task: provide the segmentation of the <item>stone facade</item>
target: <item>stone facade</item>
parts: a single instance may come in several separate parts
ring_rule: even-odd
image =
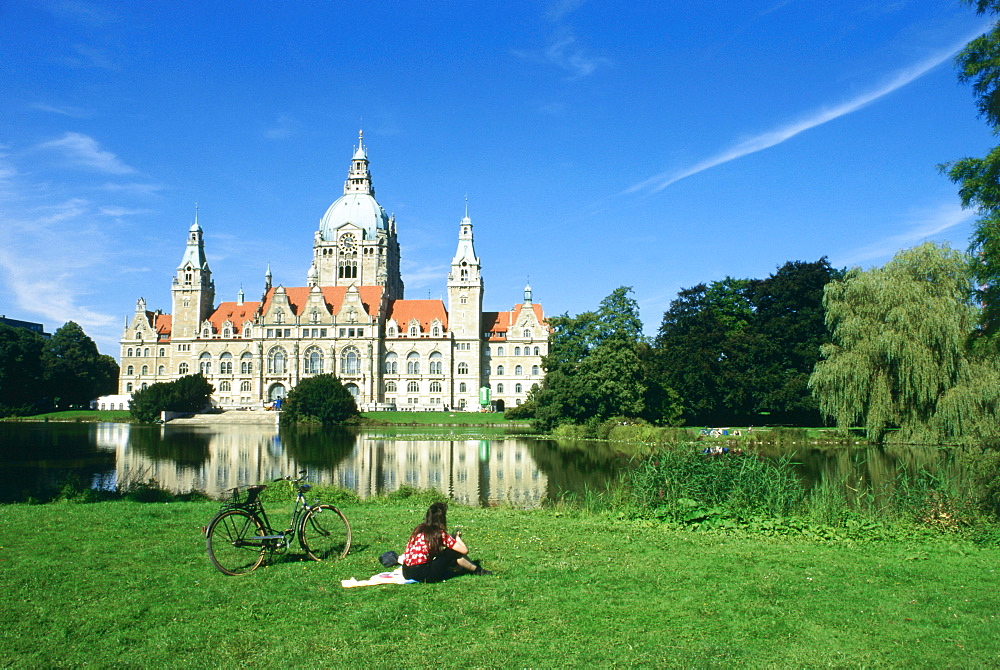
[[[215,286],[205,252],[203,231],[197,219],[188,231],[185,250],[171,285],[172,313],[148,310],[142,297],[122,336],[119,392],[126,394],[150,384],[201,371],[215,387],[213,401],[220,407],[257,407],[282,397],[305,376],[336,373],[363,409],[502,409],[522,403],[533,385],[542,381],[541,358],[546,354],[549,330],[541,306],[534,303],[528,286],[521,302],[508,311],[484,312],[482,267],[474,249],[473,225],[467,213],[459,224],[458,243],[447,280],[447,300],[405,300],[395,222],[375,200],[366,149],[360,137],[341,197],[328,208],[314,236],[312,261],[303,287],[272,286],[270,268],[266,273],[260,301],[245,301],[242,289],[236,301],[215,303]]]

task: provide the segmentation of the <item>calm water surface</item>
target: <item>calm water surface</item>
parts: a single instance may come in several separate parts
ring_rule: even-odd
[[[152,480],[176,494],[199,490],[217,497],[231,487],[264,482],[305,469],[313,483],[336,484],[356,491],[363,498],[396,490],[402,486],[439,489],[461,503],[475,505],[507,504],[535,508],[545,499],[603,489],[628,463],[612,446],[600,443],[565,443],[500,433],[482,440],[483,428],[455,429],[448,439],[424,436],[442,429],[397,428],[356,430],[229,425],[223,426],[141,426],[126,424],[0,423],[0,502],[50,497],[72,475],[86,485],[109,488]],[[856,492],[891,487],[899,478],[923,469],[934,472],[945,460],[945,453],[932,447],[872,448],[822,448],[800,445],[763,451],[773,458],[790,452],[807,487],[827,481]]]

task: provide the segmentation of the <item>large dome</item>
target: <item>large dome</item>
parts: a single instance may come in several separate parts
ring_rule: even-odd
[[[373,196],[363,193],[349,193],[336,200],[328,209],[320,221],[319,232],[324,240],[332,241],[336,239],[337,231],[344,223],[351,223],[364,229],[366,235],[374,236],[377,230],[388,230],[388,217],[385,211]]]

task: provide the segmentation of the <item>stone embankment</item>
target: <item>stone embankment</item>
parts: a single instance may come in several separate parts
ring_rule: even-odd
[[[167,422],[171,425],[227,425],[231,424],[250,425],[276,425],[280,416],[279,412],[260,410],[253,411],[245,410],[229,410],[220,413],[198,414],[182,417],[172,418]]]

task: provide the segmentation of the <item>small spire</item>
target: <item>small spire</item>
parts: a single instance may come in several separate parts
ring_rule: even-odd
[[[465,196],[465,218],[468,219],[469,217],[469,198],[467,193]]]
[[[245,297],[245,296],[242,285],[241,283],[240,288],[238,293],[238,297],[237,304],[239,305],[243,305]]]
[[[525,287],[524,292],[524,304],[528,305],[532,304],[532,290],[529,282]]]

